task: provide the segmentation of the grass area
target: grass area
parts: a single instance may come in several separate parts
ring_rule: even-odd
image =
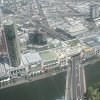
[[[39,53],[43,60],[47,62],[53,60],[55,60],[57,57],[55,53],[48,50],[49,51],[44,51]]]
[[[85,73],[86,79],[87,87],[92,86],[96,83],[100,81],[100,62],[98,62],[92,65],[89,65],[85,67]]]
[[[78,46],[76,45],[80,42],[79,41],[78,39],[74,40],[67,42],[69,43],[71,47],[76,46]]]

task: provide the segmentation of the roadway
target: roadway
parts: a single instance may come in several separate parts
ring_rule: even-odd
[[[67,88],[65,92],[65,100],[84,100],[84,90],[85,92],[84,87],[85,86],[84,83],[85,85],[84,80],[83,74],[84,76],[83,71],[84,67],[83,66],[82,67],[80,63],[80,59],[79,55],[75,55],[77,56],[72,56],[72,57],[71,61],[72,59],[71,66],[71,73],[70,71],[71,76],[69,77],[68,77],[69,75],[66,77],[69,78],[69,79],[66,80],[67,85],[66,83],[66,88]],[[67,82],[68,80],[70,82]]]
[[[65,100],[72,100],[71,97],[72,97],[71,92],[71,70],[70,66],[67,70],[66,85],[65,92]]]
[[[83,71],[81,70],[83,70],[80,64],[80,60],[79,56],[73,56],[72,59],[72,98],[73,96],[72,100],[84,100],[84,84],[83,75]]]
[[[39,14],[42,18],[42,22],[45,26],[49,27],[47,20],[43,12],[42,7],[39,3],[39,0],[35,0],[37,5],[38,11],[39,9]]]

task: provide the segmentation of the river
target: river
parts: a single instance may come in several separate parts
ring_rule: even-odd
[[[6,89],[0,90],[0,100],[64,100],[64,96],[65,82],[66,82],[65,77],[66,73],[62,73],[56,76],[50,77],[49,78],[37,81],[26,84],[18,85],[20,86],[11,87]]]
[[[92,86],[96,83],[99,82],[100,82],[100,61],[93,64],[90,64],[86,66],[85,67],[85,71],[86,81],[87,87]]]

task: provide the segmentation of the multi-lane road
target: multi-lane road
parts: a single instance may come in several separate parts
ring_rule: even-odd
[[[79,56],[73,56],[72,59],[72,100],[84,100],[84,86],[83,82],[84,84],[83,80],[84,82],[83,77],[83,73],[80,62],[79,58],[80,60]]]
[[[83,65],[82,67],[80,63],[80,59],[79,55],[75,55],[77,56],[73,56],[71,60],[72,60],[71,67],[71,76],[68,78],[71,78],[66,80],[66,81],[71,80],[71,82],[69,85],[68,83],[66,87],[71,89],[67,90],[69,92],[65,92],[65,97],[68,97],[64,99],[67,100],[84,100],[84,83],[85,85],[84,80],[83,74],[84,76],[83,71]]]

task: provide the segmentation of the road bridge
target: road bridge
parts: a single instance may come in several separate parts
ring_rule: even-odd
[[[76,56],[73,56],[71,60],[72,60],[71,65],[72,65],[71,68],[71,77],[66,76],[68,77],[66,78],[71,78],[66,80],[66,82],[66,83],[69,83],[67,81],[70,80],[71,80],[70,86],[69,84],[67,84],[66,84],[66,88],[69,89],[67,88],[72,88],[68,90],[71,90],[71,92],[70,92],[67,90],[66,89],[65,94],[65,100],[84,100],[84,94],[86,91],[84,85],[85,87],[84,75],[83,77],[84,73],[84,70],[83,72],[84,68],[85,67],[81,66],[80,61],[80,59],[78,55],[74,55]],[[70,96],[71,94],[71,98]]]

